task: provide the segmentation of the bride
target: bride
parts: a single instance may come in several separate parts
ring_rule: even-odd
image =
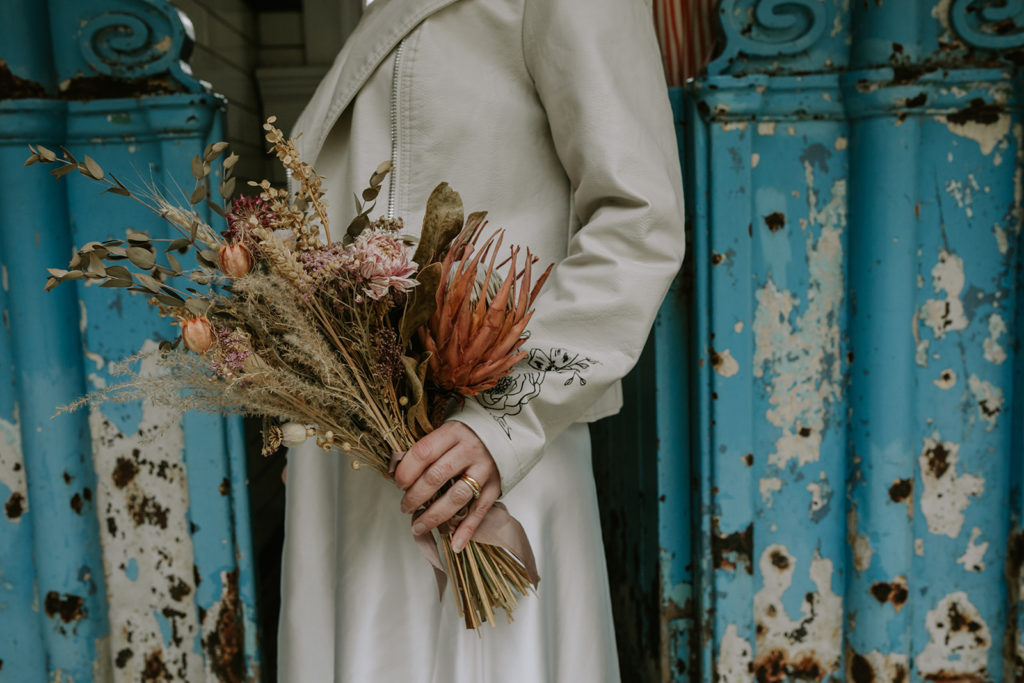
[[[460,193],[468,211],[487,209],[491,226],[508,228],[510,239],[538,254],[541,266],[557,264],[537,301],[525,360],[499,386],[466,403],[406,454],[395,476],[399,489],[365,471],[350,470],[348,460],[310,447],[293,450],[289,461],[279,649],[279,680],[289,683],[357,682],[444,683],[618,681],[619,675],[586,423],[617,412],[622,402],[618,381],[636,362],[662,298],[679,266],[683,250],[682,186],[671,114],[649,9],[643,0],[376,0],[368,9],[295,126],[301,154],[327,179],[332,226],[344,226],[357,211],[350,189],[361,186],[382,160],[391,159],[394,169],[380,194],[379,213],[404,219],[407,231],[416,232],[432,187],[444,180]],[[467,543],[484,513],[499,497],[523,525],[533,545],[541,578],[537,593],[521,600],[510,624],[499,612],[496,627],[467,632],[449,595],[438,601],[433,574],[412,540],[413,533],[428,533],[469,503],[469,513],[454,536],[456,548]],[[458,481],[411,526],[409,515],[452,478]]]

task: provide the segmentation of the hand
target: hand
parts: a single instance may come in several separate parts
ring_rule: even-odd
[[[449,421],[418,441],[403,457],[395,473],[396,485],[406,492],[400,505],[403,513],[413,513],[426,503],[450,480],[467,474],[479,484],[481,489],[480,497],[474,501],[472,488],[467,482],[458,480],[426,510],[416,518],[413,530],[418,536],[451,519],[470,502],[469,512],[458,526],[453,536],[452,547],[455,552],[460,552],[469,541],[487,512],[501,493],[500,476],[494,461],[485,445],[469,427],[457,421]]]

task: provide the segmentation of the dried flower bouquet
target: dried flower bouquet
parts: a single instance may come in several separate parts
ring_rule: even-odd
[[[397,458],[444,419],[453,404],[496,385],[520,359],[533,303],[551,268],[533,280],[534,255],[514,246],[503,252],[501,230],[482,240],[485,213],[463,217],[461,197],[442,182],[431,194],[413,256],[401,220],[368,218],[391,164],[375,169],[342,242],[331,242],[322,179],[298,155],[293,140],[287,139],[270,118],[264,126],[269,144],[296,183],[295,193],[275,188],[266,180],[256,184],[260,196],[234,198],[236,154],[223,158],[218,189],[224,208],[210,198],[211,165],[221,158],[227,144],[215,142],[191,162],[195,185],[186,207],[174,205],[155,188],[136,193],[86,155],[81,162],[65,149],[62,156],[37,145],[26,163],[56,164],[55,177],[76,171],[109,187],[105,191],[135,199],[168,221],[182,235],[162,245],[165,264],[158,262],[158,243],[145,232],[129,230],[125,238],[88,243],[79,249],[66,269],[51,269],[46,289],[68,280],[86,280],[144,295],[160,316],[174,318],[181,336],[159,344],[158,374],[132,374],[121,384],[102,389],[71,405],[147,399],[180,411],[197,410],[263,417],[264,455],[311,438],[324,450],[337,449],[351,458],[352,468],[368,467],[391,479]],[[529,544],[518,523],[497,502],[462,553],[452,552],[450,526],[416,540],[436,571],[440,590],[450,577],[459,612],[469,629],[494,620],[495,608],[505,609],[509,619],[519,597],[539,580]],[[204,221],[196,207],[205,203],[224,219],[227,227],[220,234]],[[178,257],[192,251],[198,266],[184,269]]]

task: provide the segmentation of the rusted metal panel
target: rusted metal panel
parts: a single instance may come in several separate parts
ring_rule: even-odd
[[[169,237],[171,228],[141,207],[100,191],[74,173],[59,184],[39,168],[20,169],[29,142],[66,146],[95,159],[127,181],[175,193],[191,182],[189,161],[211,141],[222,138],[223,101],[186,74],[181,59],[190,38],[176,11],[163,1],[52,0],[49,4],[50,25],[6,27],[10,40],[31,42],[47,69],[28,70],[0,103],[0,180],[18,190],[0,206],[0,263],[3,267],[4,336],[0,342],[0,373],[15,389],[0,400],[0,485],[9,513],[0,528],[0,597],[0,659],[0,681],[248,681],[260,678],[241,422],[191,414],[180,420],[161,407],[136,403],[110,404],[50,420],[57,407],[115,380],[116,366],[126,358],[155,347],[154,332],[168,339],[175,333],[168,322],[158,329],[145,301],[126,293],[81,286],[42,292],[40,273],[67,260],[73,244],[124,236],[126,228],[147,230],[154,238]],[[28,83],[30,75],[56,72],[57,80]]]
[[[700,481],[698,602],[703,650],[699,676],[704,680],[1018,680],[1021,676],[1021,500],[1019,358],[1023,139],[1020,64],[1024,46],[1024,4],[956,0],[854,3],[727,0],[719,5],[727,45],[707,75],[686,90],[688,180],[696,268],[692,322],[699,379],[694,384],[695,468]]]

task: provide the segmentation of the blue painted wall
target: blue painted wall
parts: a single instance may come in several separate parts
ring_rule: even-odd
[[[259,677],[244,449],[240,421],[190,414],[181,422],[153,405],[114,404],[53,418],[56,408],[112,380],[117,362],[149,348],[148,338],[174,335],[169,323],[159,323],[142,298],[77,282],[44,293],[45,268],[64,266],[76,245],[123,236],[128,228],[147,230],[153,238],[170,236],[171,229],[147,211],[73,173],[58,183],[43,166],[22,169],[28,144],[66,145],[80,158],[86,153],[133,186],[154,185],[175,195],[192,183],[189,161],[209,143],[222,138],[223,102],[186,73],[182,60],[192,41],[176,10],[161,0],[53,0],[49,3],[10,0],[0,27],[0,54],[14,78],[0,97],[0,184],[9,190],[0,206],[0,266],[2,270],[0,356],[0,492],[5,514],[0,519],[0,682],[177,680],[244,681]]]
[[[1020,622],[1020,409],[1019,315],[1022,145],[1021,58],[1024,53],[1024,3],[906,0],[873,2],[724,0],[718,10],[725,38],[724,51],[685,93],[694,277],[691,324],[694,359],[692,469],[701,484],[693,522],[699,529],[695,616],[700,622],[699,676],[704,680],[1011,681],[1024,676]]]

